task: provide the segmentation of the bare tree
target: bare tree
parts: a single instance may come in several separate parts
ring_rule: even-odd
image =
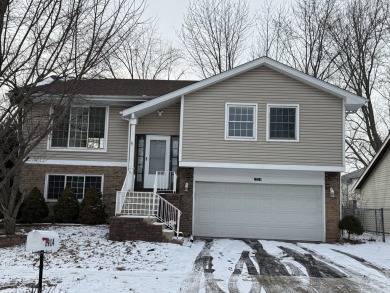
[[[331,34],[330,35],[329,28],[334,21],[337,5],[337,0],[297,0],[292,7],[290,12],[283,11],[283,9],[278,9],[275,14],[275,8],[269,8],[265,13],[267,22],[271,24],[271,43],[268,37],[264,36],[264,27],[259,33],[261,37],[258,46],[269,46],[268,52],[278,52],[277,56],[279,60],[303,72],[323,80],[329,80],[335,72],[334,61],[338,54],[337,50],[334,46]],[[265,29],[270,29],[268,25]]]
[[[367,104],[355,114],[347,115],[347,132],[346,136],[347,154],[348,165],[358,168],[366,166],[382,145],[383,138],[389,133],[389,109],[383,106],[388,104],[389,91],[382,90],[388,88],[389,79],[380,79],[389,67],[389,34],[390,30],[389,19],[389,2],[385,0],[352,0],[348,1],[334,0],[298,0],[293,3],[291,17],[286,12],[281,16],[270,9],[265,12],[272,17],[264,18],[272,25],[264,28],[271,28],[271,37],[266,37],[264,31],[260,33],[262,43],[259,47],[267,48],[267,52],[283,52],[275,56],[281,61],[308,74],[352,91],[368,100]],[[277,41],[273,39],[274,33],[279,37]]]
[[[74,91],[77,86],[77,81],[87,75],[101,62],[121,45],[121,40],[129,35],[137,26],[145,4],[121,0],[10,0],[0,2],[0,90],[3,94],[0,101],[0,211],[3,215],[6,234],[15,234],[15,221],[23,196],[18,196],[18,188],[21,177],[21,170],[30,153],[65,116],[72,101]],[[73,79],[69,87],[63,89],[63,94],[51,98],[40,94],[44,86],[42,82],[49,76],[55,76],[54,81],[62,78]],[[64,111],[51,113],[50,106],[56,107],[60,105]],[[38,105],[43,103],[45,107]]]
[[[170,44],[159,37],[157,33],[157,22],[150,22],[142,25],[127,38],[125,40],[120,48],[106,60],[106,65],[109,71],[109,74],[115,78],[122,77],[129,77],[132,79],[157,79],[161,78],[172,79],[178,79],[184,73],[181,69],[181,64],[182,58],[180,50],[175,48]]]
[[[287,19],[288,11],[285,5],[278,5],[269,0],[265,0],[258,14],[256,28],[257,34],[251,49],[251,54],[253,59],[264,56],[266,56],[278,61],[284,59],[284,46],[283,42],[284,32],[285,23]]]
[[[388,22],[390,10],[390,3],[385,0],[354,0],[348,2],[339,11],[337,19],[331,29],[332,35],[340,54],[336,60],[336,64],[340,79],[346,88],[367,99],[367,102],[356,115],[348,117],[348,130],[346,140],[348,161],[358,167],[366,166],[382,145],[384,137],[388,134],[388,129],[381,129],[386,123],[379,124],[376,118],[380,109],[384,105],[378,92],[380,76],[384,74],[389,61],[389,51],[386,45],[389,41],[389,32]],[[374,99],[380,101],[375,106]]]
[[[190,62],[192,67],[197,74],[203,77],[208,77],[230,69],[236,66],[242,60],[242,55],[246,48],[246,41],[251,27],[253,23],[250,13],[248,2],[245,0],[231,1],[233,0],[200,0],[191,2],[184,17],[184,21],[179,36],[189,56]]]

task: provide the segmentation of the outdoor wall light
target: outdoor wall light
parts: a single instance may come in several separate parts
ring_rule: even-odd
[[[185,188],[185,192],[188,192],[189,186],[188,182],[186,182],[184,188]]]
[[[330,197],[334,198],[335,197],[335,193],[333,188],[330,188]]]

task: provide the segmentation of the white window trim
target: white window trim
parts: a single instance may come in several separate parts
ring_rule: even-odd
[[[257,141],[257,126],[258,122],[257,118],[258,114],[258,107],[257,103],[238,103],[229,102],[225,103],[225,140],[246,141]],[[229,137],[229,106],[235,106],[239,107],[242,106],[247,107],[249,106],[254,107],[253,128],[253,137]]]
[[[266,141],[269,142],[299,142],[300,128],[300,122],[299,118],[300,114],[299,108],[299,104],[267,104],[267,108],[266,129]],[[269,137],[270,133],[270,108],[274,108],[272,107],[281,108],[296,108],[295,131],[296,129],[296,139],[274,139]]]
[[[109,114],[110,110],[109,106],[96,106],[102,108],[106,108],[105,123],[105,139],[104,146],[105,147],[97,149],[91,148],[84,147],[86,148],[76,147],[52,147],[51,144],[52,132],[48,135],[47,142],[47,150],[50,151],[72,152],[89,152],[106,153],[107,151],[109,125],[108,127],[109,119]],[[90,108],[92,106],[74,106],[77,107],[86,107]],[[53,113],[53,108],[51,108],[51,113]],[[69,136],[68,138],[68,145],[69,143]]]
[[[88,176],[92,176],[96,177],[100,176],[102,181],[101,182],[101,186],[100,190],[102,193],[103,195],[104,185],[104,174],[82,174],[76,173],[78,174],[60,173],[46,173],[45,176],[44,196],[46,202],[56,202],[59,200],[57,199],[48,199],[48,190],[49,176],[83,176],[84,178]],[[79,202],[83,201],[81,200],[83,199],[78,199]],[[85,187],[85,178],[84,180],[84,189]]]

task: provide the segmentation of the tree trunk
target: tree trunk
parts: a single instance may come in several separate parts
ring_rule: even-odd
[[[4,220],[3,218],[5,234],[8,235],[15,235],[16,229],[16,219],[13,218],[8,215],[4,215]]]

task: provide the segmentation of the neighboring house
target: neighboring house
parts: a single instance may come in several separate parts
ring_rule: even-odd
[[[379,150],[357,182],[354,187],[354,192],[360,194],[362,208],[369,209],[384,209],[384,224],[386,233],[390,233],[390,150],[390,135],[384,142],[380,150]]]
[[[339,239],[338,223],[340,218],[340,172],[345,171],[344,148],[345,113],[359,109],[366,102],[363,98],[300,72],[266,57],[262,57],[233,69],[198,82],[172,82],[178,88],[152,94],[143,89],[141,85],[164,84],[168,81],[138,81],[140,88],[130,86],[134,81],[123,81],[123,90],[118,93],[113,81],[106,81],[104,98],[92,87],[81,93],[89,97],[101,107],[72,108],[70,120],[80,127],[89,117],[89,129],[82,140],[74,125],[58,127],[36,153],[37,161],[32,154],[26,168],[25,189],[37,185],[44,189],[47,200],[54,201],[66,183],[78,189],[81,198],[83,189],[95,183],[102,188],[111,216],[115,207],[117,215],[132,215],[132,218],[113,218],[111,224],[113,233],[126,233],[124,223],[146,215],[155,215],[174,226],[180,221],[180,230],[193,236],[329,241]],[[174,206],[183,212],[181,218],[176,217],[179,213]],[[172,205],[160,198],[160,192]],[[169,194],[164,190],[178,191]],[[98,85],[100,81],[89,81]],[[115,190],[119,191],[115,200]]]
[[[343,207],[354,208],[361,208],[360,193],[356,193],[353,188],[356,183],[365,170],[365,168],[362,168],[349,173],[345,174],[341,176],[341,183],[342,203]]]

